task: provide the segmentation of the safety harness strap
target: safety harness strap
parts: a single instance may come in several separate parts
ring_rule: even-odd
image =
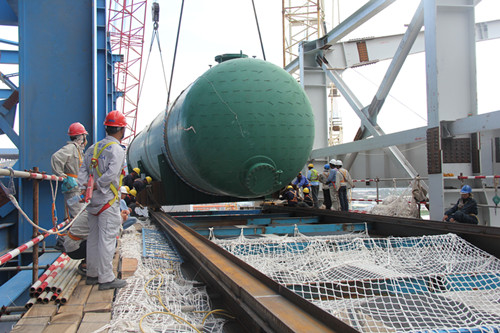
[[[103,176],[102,175],[98,165],[98,159],[102,152],[109,146],[113,144],[117,144],[118,143],[112,141],[103,146],[97,153],[97,151],[99,143],[97,143],[94,147],[93,157],[91,161],[91,165],[96,171],[99,177]],[[119,199],[119,194],[117,188],[111,182],[110,187],[111,190],[115,196],[107,203],[101,208],[97,214],[94,214],[97,216],[107,209],[112,206],[115,201]],[[119,183],[119,187],[121,187],[123,178],[123,169],[121,175],[120,173]]]

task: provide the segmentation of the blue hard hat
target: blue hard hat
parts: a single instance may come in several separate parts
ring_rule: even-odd
[[[324,167],[324,169],[328,169],[326,170],[330,169],[330,165],[329,164],[325,164]]]
[[[470,194],[472,191],[471,187],[468,185],[464,185],[461,189],[460,193],[463,194]]]

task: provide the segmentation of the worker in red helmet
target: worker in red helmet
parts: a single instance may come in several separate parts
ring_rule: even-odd
[[[73,218],[80,211],[83,204],[79,202],[79,199],[75,200],[70,199],[80,195],[77,180],[79,170],[83,160],[83,151],[87,143],[86,137],[88,133],[83,125],[79,122],[75,122],[69,126],[68,133],[70,140],[60,149],[53,154],[51,158],[52,173],[64,178],[61,188],[69,213]]]
[[[87,240],[87,270],[86,285],[92,285],[99,284],[99,290],[104,290],[125,287],[126,281],[119,279],[114,275],[112,262],[116,247],[116,239],[120,232],[121,221],[120,210],[120,188],[124,173],[123,169],[125,157],[125,152],[120,143],[124,137],[127,123],[124,115],[118,111],[111,111],[106,117],[104,123],[107,136],[90,147],[85,154],[83,163],[79,173],[78,181],[81,190],[85,191],[90,177],[94,178],[93,192],[88,207],[87,205],[89,233]]]

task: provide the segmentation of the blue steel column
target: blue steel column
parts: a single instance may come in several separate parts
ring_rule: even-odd
[[[69,125],[76,121],[83,123],[89,132],[91,139],[93,135],[92,42],[92,1],[45,0],[41,1],[19,0],[18,5],[20,52],[20,142],[19,153],[20,169],[30,169],[36,165],[43,171],[51,172],[50,156],[68,140],[67,131]],[[51,227],[51,205],[50,184],[43,181],[40,185],[40,224],[46,228]],[[23,209],[32,217],[32,182],[24,179],[21,183],[19,196]],[[18,240],[22,243],[31,238],[32,227],[20,217],[20,222]],[[62,194],[58,194],[57,208],[60,220],[64,215]],[[54,242],[54,237],[49,237],[49,245]]]
[[[93,46],[94,52],[93,65],[94,109],[94,130],[93,143],[104,138],[105,134],[103,123],[106,115],[109,111],[107,97],[107,75],[108,77],[107,54],[106,17],[106,0],[94,0],[94,9],[92,18],[93,26]]]
[[[475,43],[474,0],[463,0],[460,4],[441,0],[424,0],[425,41],[427,80],[428,128],[440,127],[441,121],[445,120],[452,121],[472,115],[477,115],[477,101]],[[445,202],[443,172],[451,171],[443,168],[442,172],[438,174],[429,174],[430,219],[439,220],[443,217],[445,205],[449,206],[450,202]],[[460,172],[471,175],[471,165],[463,164],[454,166],[447,164],[447,168],[455,167]],[[459,195],[458,191],[452,194],[455,200]],[[441,160],[441,166],[444,166]]]

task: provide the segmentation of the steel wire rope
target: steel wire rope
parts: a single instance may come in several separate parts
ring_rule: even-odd
[[[419,114],[414,110],[400,100],[390,93],[388,93],[388,96],[391,97],[400,104],[411,112],[418,117],[425,121],[428,121],[424,117]],[[370,83],[376,87],[378,87],[378,85],[367,77],[354,68],[351,68],[355,73],[362,77]]]
[[[163,60],[161,47],[159,37],[158,27],[158,23],[156,22],[155,21],[152,35],[151,42],[147,60],[143,76],[141,83],[142,82],[139,93],[138,102],[139,103],[142,92],[147,71],[151,53],[154,42],[155,38],[156,39],[160,55],[161,65],[162,63],[163,74],[166,90],[167,88],[167,94],[169,94],[169,89],[165,72],[165,68]]]
[[[170,95],[173,78],[174,71],[175,67],[176,58],[178,46],[180,31],[182,21],[184,2],[184,0],[182,0],[181,8],[180,13],[178,26],[176,40],[172,65],[170,80],[169,87],[168,85],[167,102],[166,108],[168,111],[170,99]]]
[[[265,55],[264,48],[261,35],[258,19],[254,2],[254,0],[252,0],[252,4],[257,27],[258,33],[259,38],[262,51],[263,55],[263,60],[266,61],[266,57]]]

